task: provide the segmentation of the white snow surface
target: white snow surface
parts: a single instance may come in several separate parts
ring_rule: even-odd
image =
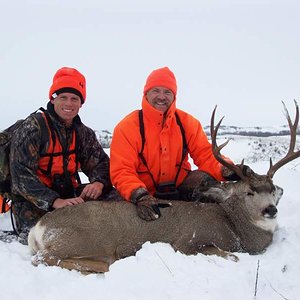
[[[262,255],[250,255],[246,253],[235,253],[240,261],[235,262],[215,256],[205,256],[201,254],[189,256],[174,251],[170,245],[161,243],[150,244],[148,241],[136,255],[118,261],[111,265],[109,272],[104,274],[93,274],[85,276],[78,272],[65,270],[58,267],[47,267],[43,265],[35,267],[31,264],[31,254],[29,248],[17,242],[8,243],[0,242],[0,276],[1,300],[19,299],[42,300],[79,299],[103,299],[107,300],[114,299],[130,300],[139,299],[154,299],[158,300],[171,299],[212,299],[216,300],[253,299],[300,299],[300,261],[297,256],[300,252],[300,221],[299,194],[297,190],[300,179],[300,160],[298,159],[281,168],[274,176],[274,183],[284,188],[284,194],[278,206],[278,227],[274,235],[273,242]],[[256,172],[262,174],[266,173],[269,167],[269,155],[274,156],[274,161],[278,161],[278,149],[285,149],[289,141],[284,137],[276,137],[263,139],[234,136],[228,145],[223,149],[223,153],[238,163],[244,158],[246,163],[252,167]],[[0,229],[10,229],[10,223],[9,214],[0,215]]]

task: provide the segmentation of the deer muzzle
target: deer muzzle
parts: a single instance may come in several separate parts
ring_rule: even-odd
[[[269,218],[275,218],[277,215],[278,211],[276,207],[277,206],[271,205],[267,207],[263,210],[263,216]]]

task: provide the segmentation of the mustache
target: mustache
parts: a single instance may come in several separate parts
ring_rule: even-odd
[[[162,99],[159,99],[155,100],[155,103],[160,103],[167,104],[170,102],[168,100]]]

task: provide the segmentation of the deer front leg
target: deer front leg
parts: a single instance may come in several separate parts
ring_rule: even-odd
[[[100,260],[88,258],[67,258],[69,259],[64,259],[59,261],[58,264],[59,267],[64,268],[70,270],[76,270],[81,272],[82,274],[87,275],[93,273],[104,273],[109,271],[109,264],[106,262]]]
[[[85,275],[93,273],[104,273],[109,271],[109,265],[115,261],[115,258],[112,257],[110,258],[98,256],[86,257],[79,257],[67,258],[61,259],[52,255],[50,255],[46,252],[36,254],[31,263],[35,266],[39,264],[43,264],[47,266],[58,266],[70,270],[76,270],[80,272]]]

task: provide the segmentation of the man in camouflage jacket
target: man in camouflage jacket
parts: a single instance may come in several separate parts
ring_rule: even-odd
[[[78,115],[79,110],[85,101],[86,93],[84,76],[75,69],[65,67],[58,70],[54,76],[53,83],[50,88],[47,109],[43,114],[48,134],[46,139],[42,127],[35,114],[28,117],[16,131],[11,144],[10,165],[12,184],[12,207],[18,232],[21,237],[20,241],[26,243],[29,230],[33,227],[42,215],[54,209],[58,209],[68,205],[76,205],[88,200],[107,199],[113,190],[109,175],[109,158],[99,143],[93,130],[83,124]],[[79,168],[88,177],[90,184],[79,185],[76,175]],[[47,167],[51,166],[50,171]]]

